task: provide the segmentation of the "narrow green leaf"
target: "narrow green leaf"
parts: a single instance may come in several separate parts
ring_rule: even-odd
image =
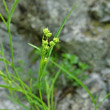
[[[97,108],[99,108],[105,100],[109,97],[110,97],[110,93],[108,93],[103,99],[97,106]]]
[[[30,110],[28,107],[23,104],[22,103],[18,98],[17,94],[15,92],[14,94],[16,98],[13,100],[13,98],[11,96],[7,95],[8,98],[18,104],[23,107],[27,110]],[[9,109],[9,110],[13,110],[11,109]],[[14,110],[15,110],[15,109],[14,108]],[[8,109],[7,109],[7,110],[8,110]]]
[[[13,14],[17,4],[18,4],[19,0],[15,0],[15,1],[11,9],[8,20],[8,26],[10,24],[11,20]]]
[[[3,4],[4,4],[7,15],[8,18],[9,13],[6,2],[4,1],[6,0],[3,0]]]
[[[40,48],[30,43],[28,43],[29,45],[38,50],[41,51]]]
[[[5,69],[6,72],[9,79],[11,79],[9,74],[7,64],[5,60],[6,59],[4,53],[4,49],[2,41],[1,44],[1,49],[3,60],[4,65]]]
[[[49,85],[47,79],[45,78],[46,91],[47,97],[47,101],[48,107],[50,110],[50,98],[49,89]]]
[[[0,85],[0,87],[9,89],[10,90],[21,92],[23,92],[19,89],[18,89],[8,86],[4,85]]]
[[[76,5],[76,3],[65,18],[60,27],[55,36],[56,37],[58,37],[60,33],[64,26],[64,25],[71,14]],[[53,46],[49,51],[48,55],[46,56],[49,58],[52,52],[53,48]]]
[[[62,70],[58,70],[58,71],[52,81],[52,83],[50,89],[50,95],[49,93],[50,96],[48,97],[51,97],[51,109],[53,110],[55,108],[54,101],[54,95],[53,97],[54,93],[54,85],[61,71]]]
[[[4,61],[11,66],[11,63],[6,59],[0,58],[0,61]]]
[[[76,3],[72,8],[68,14],[64,19],[64,20],[61,25],[55,36],[55,37],[59,37],[60,33],[64,26],[67,20],[76,6]]]
[[[18,89],[8,86],[4,85],[0,85],[0,87],[8,89],[14,91],[16,91],[26,94],[26,91],[20,90],[22,89]],[[29,95],[36,99],[36,103],[40,105],[38,106],[41,106],[37,101],[41,102],[42,101],[38,98],[40,97],[38,97],[33,94],[29,92],[27,92]],[[44,102],[44,104],[45,104],[45,103]],[[46,106],[45,105],[45,107],[46,107]]]
[[[50,92],[51,92],[57,79],[61,71],[62,70],[59,70],[54,77],[52,81],[52,83],[50,88]]]
[[[7,24],[4,18],[0,12],[0,17],[4,23],[7,28]]]

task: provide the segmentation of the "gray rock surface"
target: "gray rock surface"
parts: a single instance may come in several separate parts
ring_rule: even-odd
[[[90,98],[90,97],[86,91],[82,88],[78,88],[80,89],[77,89],[77,93],[76,94],[72,93],[71,95],[71,93],[67,94],[65,98],[63,99],[58,103],[57,110],[94,110],[94,105]],[[102,77],[98,75],[100,73],[91,73],[90,77],[88,79],[85,83],[85,84],[90,90],[93,96],[96,97],[98,96],[97,100],[97,104],[103,100],[103,99],[107,94],[106,88],[106,84],[102,79]],[[109,104],[110,102],[109,98],[110,99],[109,97],[108,99],[106,99],[103,103],[97,110],[109,110],[110,106]],[[105,72],[104,73],[105,75]],[[110,85],[109,86],[110,88]]]
[[[102,0],[98,1],[94,0],[77,0],[79,1],[73,0],[28,0],[24,1],[20,0],[13,17],[12,21],[17,27],[18,32],[24,35],[29,38],[31,38],[34,43],[36,44],[36,43],[40,38],[41,40],[40,35],[42,34],[42,30],[43,28],[48,26],[49,28],[53,33],[53,35],[55,34],[64,18],[75,3],[77,2],[77,5],[69,19],[65,25],[65,26],[60,36],[63,43],[61,43],[63,48],[65,48],[71,52],[77,54],[80,58],[82,60],[88,63],[91,67],[91,69],[98,70],[108,66],[110,67],[110,53],[109,49],[110,45],[110,34],[109,30],[110,28],[110,24],[108,23],[110,20],[110,1],[108,0]],[[3,4],[0,4],[1,10],[2,13],[5,18],[6,14],[3,9]],[[9,8],[11,5],[12,1],[7,1]]]
[[[101,24],[100,20],[96,21],[89,16],[90,11],[89,13],[90,8],[92,10],[90,6],[93,5],[94,7],[94,2],[88,5],[87,3],[89,2],[85,1],[78,1],[81,2],[76,5],[78,5],[74,11],[72,15],[74,15],[75,16],[71,16],[68,22],[70,22],[70,24],[67,24],[65,28],[64,28],[64,32],[62,36],[61,37],[61,41],[63,41],[62,46],[62,48],[66,48],[66,51],[76,54],[80,57],[81,60],[86,62],[90,65],[92,70],[99,70],[99,71],[104,68],[104,67],[109,66],[110,57],[109,50],[110,44],[109,46],[110,39],[109,24]],[[108,7],[109,9],[109,1],[105,3],[108,5],[107,9]],[[79,9],[78,8],[79,4],[82,4]],[[101,3],[100,4],[96,4],[100,7]],[[79,14],[77,10],[81,11],[80,12]],[[105,14],[104,11],[103,14]],[[66,29],[67,26],[68,29]],[[77,20],[72,20],[75,19]],[[75,11],[75,15],[74,13]],[[105,19],[104,17],[103,19]],[[71,19],[72,18],[74,19]]]
[[[0,109],[13,109],[11,110],[15,109],[19,109],[21,108],[17,105],[12,103],[14,102],[11,101],[10,100],[7,96],[8,93],[7,93],[5,89],[1,88],[0,89]],[[0,80],[0,85],[2,83]]]
[[[13,46],[14,52],[14,56],[16,60],[15,59],[15,63],[18,63],[18,61],[22,60],[25,62],[23,63],[29,64],[29,60],[30,61],[28,57],[29,53],[33,50],[32,49],[28,44],[29,41],[27,39],[27,42],[24,38],[17,34],[16,29],[17,28],[13,25],[11,25],[12,35]],[[6,29],[7,28],[5,28],[3,23],[0,23],[0,44],[2,41],[5,51],[4,49],[6,57],[10,62],[11,60],[11,58],[10,45],[8,33]],[[1,64],[0,66],[1,68]]]
[[[99,1],[94,2],[94,5],[91,5],[91,8],[89,12],[90,12],[90,16],[94,19],[95,19],[101,22],[110,22],[110,4],[109,0],[102,0],[101,2]]]
[[[102,72],[96,73],[91,73],[90,79],[85,82],[85,83],[94,95],[95,97],[98,93],[99,95],[98,102],[100,102],[107,93],[105,92],[110,92],[110,83],[108,79],[109,79],[110,70],[110,49],[109,51],[110,43],[110,23],[109,25],[110,19],[110,1],[108,0],[77,0],[79,1],[73,0],[20,0],[12,19],[12,27],[11,27],[13,35],[14,53],[16,61],[15,61],[17,64],[17,61],[22,59],[25,63],[29,63],[28,53],[32,50],[31,49],[27,44],[27,40],[26,42],[20,35],[16,34],[16,30],[18,32],[27,38],[31,38],[34,43],[36,44],[40,38],[40,36],[42,33],[42,29],[45,27],[49,27],[50,30],[55,34],[64,18],[67,14],[73,5],[77,2],[77,5],[69,19],[65,25],[65,26],[60,36],[61,42],[62,47],[66,49],[67,49],[68,52],[76,54],[80,57],[81,60],[87,62],[90,66],[92,71],[97,70]],[[93,110],[93,105],[88,95],[83,89],[79,88],[74,96],[72,94],[68,94],[58,105],[57,110]],[[8,36],[6,29],[0,20],[0,43],[2,39],[5,48],[5,52],[7,59],[11,60],[10,59],[9,43]],[[6,99],[5,94],[5,90],[0,88],[0,108],[4,108],[6,107],[11,109],[15,106],[11,102]],[[109,104],[110,99],[107,99],[104,103],[99,109],[100,110],[109,110],[110,107]],[[0,2],[0,11],[7,20],[6,15],[6,14],[4,10],[3,4]],[[12,2],[15,0],[10,0],[12,1],[7,1],[9,9],[10,7],[11,9]],[[4,70],[4,67],[2,63],[0,63],[0,69]],[[109,67],[106,70],[105,67]],[[4,82],[0,82],[0,84],[2,83]]]

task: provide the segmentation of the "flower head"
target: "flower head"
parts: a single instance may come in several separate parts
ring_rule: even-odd
[[[48,59],[49,58],[44,58],[44,63],[47,63]]]
[[[52,41],[50,41],[49,45],[50,43],[50,47],[52,47],[56,44]]]
[[[50,29],[46,28],[42,30],[44,31],[43,32],[44,34],[47,38],[52,36],[52,33],[48,30]]]
[[[48,33],[47,32],[46,37],[51,37],[52,35],[52,33]]]
[[[42,44],[44,45],[48,45],[48,41],[46,40],[42,40]]]
[[[48,33],[49,33],[51,32],[47,29],[49,28],[47,28],[43,29],[44,36],[45,35]]]
[[[47,52],[49,50],[49,46],[45,46],[44,48]]]
[[[56,44],[57,43],[59,42],[59,38],[55,38],[54,36],[53,40]]]

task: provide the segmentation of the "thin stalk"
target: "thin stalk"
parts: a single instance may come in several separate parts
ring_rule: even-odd
[[[45,110],[45,107],[43,101],[41,89],[41,82],[39,78],[38,82],[39,86],[38,84],[39,89],[39,93],[42,105],[43,106],[43,110]]]
[[[12,37],[11,36],[10,25],[8,25],[8,28],[7,26],[9,36],[10,46],[11,53],[12,63],[13,67],[15,67],[14,60],[13,47]]]
[[[95,106],[95,110],[97,110],[97,106]]]
[[[9,80],[12,80],[8,70],[7,64],[5,60],[6,59],[4,54],[4,50],[2,42],[1,43],[1,51],[2,55],[5,68],[6,73]],[[13,93],[10,89],[9,92],[12,98],[13,101],[14,99]],[[9,86],[12,87],[12,85],[13,84],[9,83]]]
[[[54,108],[54,86],[51,92],[51,109],[53,110]]]
[[[20,0],[15,0],[12,7],[8,17],[8,23],[6,24],[10,25],[12,17],[12,16],[17,5],[19,1]]]
[[[21,80],[14,76],[15,75],[10,74],[12,77],[13,78],[18,81],[22,83],[23,83],[23,84],[25,87],[28,94],[32,97],[36,99],[36,101],[40,102],[41,103],[42,102],[39,98],[32,94],[32,92],[28,86]],[[23,89],[19,86],[18,85],[18,84],[13,80],[15,85],[16,83],[17,85],[16,85],[19,89]]]
[[[8,71],[7,64],[5,60],[4,51],[3,44],[1,42],[1,49],[3,60],[3,61],[7,75],[8,78],[11,79]]]
[[[44,69],[43,67],[44,63],[43,58],[44,60],[44,56],[41,56],[41,59],[39,67],[39,71],[38,76],[39,74],[38,79],[39,92],[40,98],[42,102],[43,109],[45,110],[45,108],[42,97],[41,86],[41,80]]]
[[[11,18],[15,9],[16,6],[19,0],[15,0],[15,1],[12,8],[9,16],[8,15],[8,20],[7,27],[9,36],[10,46],[11,54],[12,64],[12,68],[13,68],[15,73],[19,80],[20,78],[17,72],[16,72],[14,60],[13,46],[12,38],[11,34],[10,27]],[[26,97],[29,102],[31,107],[32,107],[31,100],[33,100],[27,95],[26,91],[25,93]],[[25,90],[24,86],[22,82],[20,82],[21,85],[24,90],[25,92]],[[6,3],[5,5],[5,6],[7,10]],[[5,2],[4,1],[4,3],[5,3]],[[32,108],[32,109],[33,109],[34,108]]]
[[[55,76],[52,82],[50,89],[49,95],[51,98],[51,109],[53,110],[54,106],[54,102],[53,104],[54,101],[53,98],[55,97],[53,96],[54,90],[54,85],[61,71],[62,70],[58,70],[58,71]]]
[[[6,2],[4,1],[6,0],[3,0],[3,5],[4,3],[5,10],[7,14],[8,17],[9,15],[9,13]]]
[[[50,106],[51,108],[50,103],[50,98],[49,91],[50,93],[49,89],[49,85],[47,79],[45,77],[46,88],[47,100],[48,110],[50,110]]]
[[[0,17],[7,28],[7,24],[4,18],[0,12]]]
[[[29,95],[28,97],[28,94],[27,94],[25,86],[27,87],[28,86],[24,85],[26,83],[23,83],[21,79],[20,79],[18,74],[17,73],[16,69],[14,68],[15,73],[18,75],[18,78],[21,86],[24,91],[26,97],[32,109],[33,110],[33,104],[31,103],[32,99]],[[28,89],[29,91],[30,93],[30,89]]]

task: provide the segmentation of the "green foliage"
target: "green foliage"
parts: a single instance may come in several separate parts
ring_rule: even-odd
[[[82,82],[87,79],[87,74],[86,76],[85,72],[88,68],[88,65],[84,63],[79,61],[79,58],[75,55],[70,54],[68,53],[64,53],[66,54],[62,54],[63,59],[62,60],[60,64],[61,65],[67,70],[69,70],[69,72],[70,72],[75,76],[79,78]],[[67,77],[68,83],[73,83],[73,86],[78,86],[76,87],[80,86],[76,81],[72,81],[74,80],[70,77],[66,75],[65,74],[66,79]]]
[[[106,98],[110,96],[110,94],[109,94],[106,96],[105,97],[102,102],[101,102],[97,105],[96,99],[94,97],[91,93],[89,89],[85,86],[79,78],[77,78],[77,74],[78,74],[82,71],[84,71],[87,67],[88,66],[83,63],[79,62],[77,57],[69,54],[64,54],[62,55],[64,60],[67,60],[62,62],[62,65],[60,65],[53,61],[50,57],[51,54],[54,46],[59,42],[59,38],[58,37],[62,29],[68,18],[72,12],[75,6],[73,7],[65,18],[55,36],[51,42],[48,41],[49,37],[51,37],[52,33],[47,29],[49,28],[44,29],[44,34],[42,40],[42,47],[40,48],[34,45],[30,44],[29,45],[33,47],[38,50],[39,50],[41,58],[39,67],[38,78],[37,82],[38,88],[39,96],[37,96],[33,93],[32,88],[32,80],[30,80],[30,85],[28,85],[23,81],[18,73],[18,72],[23,71],[22,68],[16,68],[14,61],[13,46],[10,28],[11,19],[17,4],[19,0],[15,0],[10,11],[10,13],[8,9],[5,0],[3,0],[4,5],[7,15],[7,20],[6,22],[4,18],[1,13],[0,16],[4,23],[7,28],[8,31],[10,44],[11,56],[12,61],[11,62],[7,60],[5,56],[3,44],[1,42],[1,48],[0,53],[2,57],[0,60],[1,61],[3,61],[5,69],[5,72],[0,71],[0,74],[1,78],[7,83],[4,85],[0,85],[0,87],[7,88],[9,91],[11,100],[14,102],[18,103],[21,106],[27,110],[56,110],[53,108],[56,108],[56,103],[54,102],[54,98],[53,94],[54,90],[54,85],[61,71],[62,71],[71,78],[84,88],[88,93],[95,106],[95,110],[99,107]],[[57,74],[56,72],[53,78],[52,79],[50,84],[48,81],[48,77],[45,77],[46,66],[47,66],[49,60],[57,67],[59,68]],[[30,106],[31,107],[28,107],[22,103],[17,95],[17,91],[18,92],[22,93],[25,97]],[[41,85],[42,79],[44,79],[45,85],[43,84],[45,87],[45,92],[47,97],[47,103],[44,102],[42,92],[42,83]],[[80,70],[74,69],[75,75],[67,70],[68,69],[70,68],[71,70],[71,65],[78,65],[80,68]],[[10,66],[12,69],[14,74],[10,73],[8,67]],[[65,69],[65,65],[67,66]]]
[[[67,53],[63,53],[60,55],[56,52],[54,52],[53,56],[51,58],[52,60],[60,63],[61,66],[62,64],[62,67],[69,71],[70,73],[71,71],[71,74],[79,78],[82,82],[87,79],[87,75],[85,74],[85,70],[86,72],[89,68],[88,65],[80,61],[78,57],[75,55]],[[58,69],[51,63],[49,63],[47,67],[47,71],[44,72],[48,74],[46,75],[49,75],[50,79],[49,79],[51,82],[54,72]],[[73,85],[75,87],[79,87],[80,85],[69,76],[64,74],[67,85]],[[62,85],[60,81],[57,81],[57,85]]]

